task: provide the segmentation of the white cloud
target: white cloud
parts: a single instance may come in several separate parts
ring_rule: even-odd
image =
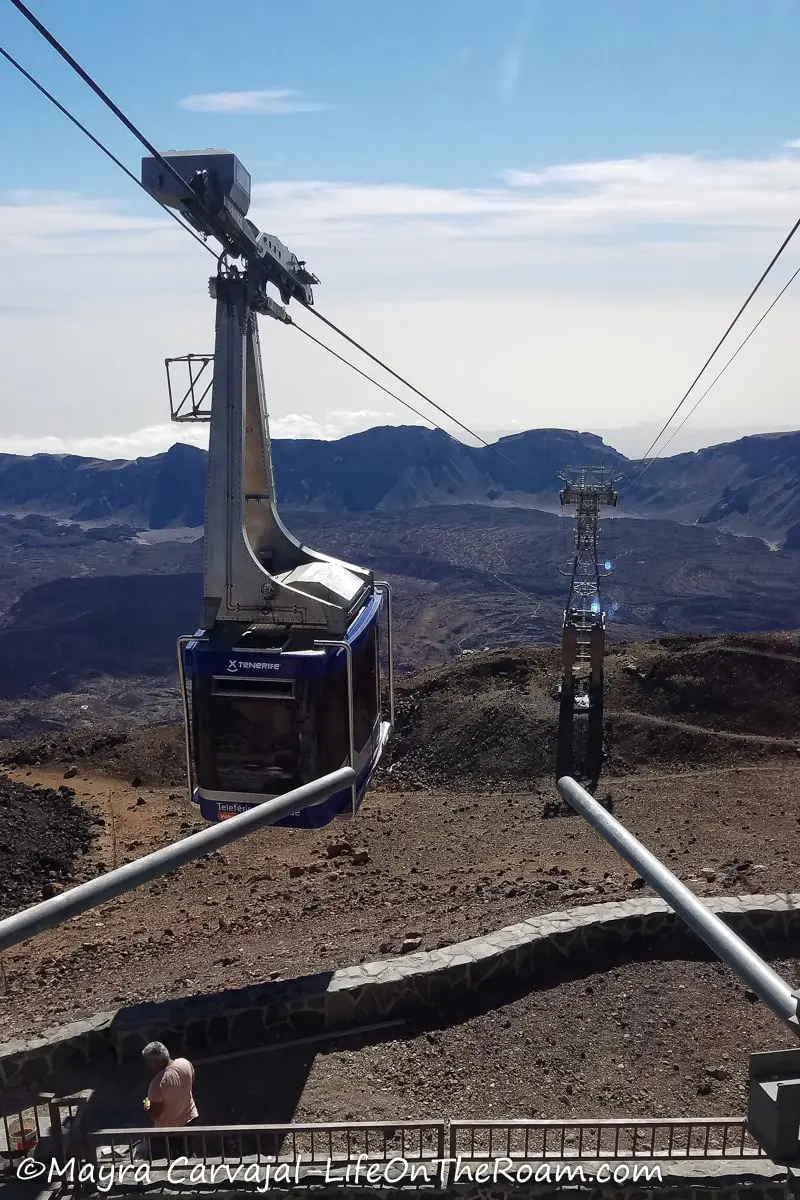
[[[502,173],[500,186],[477,188],[441,188],[402,183],[366,184],[354,181],[277,181],[254,186],[253,219],[306,247],[356,243],[361,237],[380,240],[406,235],[420,248],[448,242],[448,253],[455,255],[454,241],[469,239],[470,247],[482,240],[488,247],[500,239],[524,244],[529,239],[618,237],[629,241],[672,239],[676,228],[710,240],[718,230],[727,237],[730,230],[787,230],[800,210],[800,157],[785,155],[763,160],[710,159],[691,155],[644,155],[637,158],[550,166],[538,171],[510,169]]]
[[[27,455],[42,453],[109,459],[129,459],[157,454],[165,450],[178,441],[206,448],[208,439],[207,430],[201,426],[160,424],[123,434],[75,437],[47,435],[36,437],[25,435],[0,436],[0,453]]]
[[[218,113],[228,115],[238,114],[249,115],[285,115],[298,113],[330,110],[333,106],[306,99],[298,91],[279,89],[264,89],[249,91],[209,93],[191,95],[180,100],[178,106],[189,111]]]
[[[672,408],[800,210],[800,157],[785,151],[769,159],[655,155],[509,170],[486,186],[455,188],[348,180],[286,180],[256,184],[251,217],[298,252],[323,281],[316,295],[319,308],[469,425],[493,429],[547,425],[625,427],[661,420]],[[206,287],[215,263],[133,188],[122,203],[51,194],[0,195],[0,271],[14,280],[13,304],[0,308],[3,378],[0,394],[0,429],[5,450],[69,446],[70,452],[107,456],[152,453],[187,435],[187,426],[166,426],[165,357],[211,349],[214,311]],[[332,437],[377,423],[418,420],[293,331],[262,321],[262,345],[272,428],[276,436]],[[705,429],[742,427],[754,416],[766,426],[796,424],[792,401],[800,387],[800,356],[793,352],[799,304],[790,290],[697,413]],[[301,311],[297,319],[400,395],[400,386]],[[753,314],[759,315],[797,264],[792,246]]]
[[[133,459],[162,453],[178,441],[205,449],[208,445],[208,424],[162,423],[120,434],[76,437],[47,435],[42,436],[20,435],[0,436],[0,453],[28,456],[39,453],[109,459]],[[408,424],[400,414],[403,410],[399,407],[397,412],[386,412],[374,410],[332,411],[320,419],[306,413],[290,413],[270,420],[270,435],[276,439],[293,439],[334,440],[381,425]]]
[[[424,259],[432,244],[446,244],[448,255],[458,255],[454,242],[466,240],[495,254],[498,238],[525,245],[529,239],[545,240],[618,237],[640,246],[669,236],[674,247],[676,227],[692,235],[692,253],[704,252],[718,233],[729,239],[731,231],[786,230],[800,209],[800,157],[787,155],[764,159],[713,159],[689,155],[643,155],[637,158],[555,165],[534,171],[511,168],[502,173],[499,187],[436,188],[405,182],[363,183],[359,181],[281,180],[254,185],[251,215],[258,225],[295,244],[300,253],[321,246],[347,246],[354,260],[362,237],[385,243],[404,236]],[[133,203],[90,201],[77,196],[33,194],[25,199],[7,193],[0,196],[0,238],[7,253],[71,254],[128,247],[140,253],[159,253],[186,236],[153,205],[133,211]],[[696,245],[701,230],[704,246]]]
[[[784,148],[791,149],[800,149],[800,139],[793,139],[783,143]]]
[[[41,252],[46,254],[71,255],[88,251],[101,235],[103,253],[125,244],[138,250],[143,244],[142,235],[160,234],[174,224],[166,215],[159,216],[157,209],[143,213],[125,212],[122,203],[109,201],[92,201],[73,194],[0,192],[0,254],[7,253],[18,255]]]
[[[399,405],[396,411],[388,412],[365,409],[353,411],[341,410],[333,410],[322,418],[312,416],[308,414],[292,413],[282,417],[273,418],[270,422],[271,435],[276,438],[301,438],[321,440],[333,440],[377,426],[408,423],[402,416],[402,409]]]

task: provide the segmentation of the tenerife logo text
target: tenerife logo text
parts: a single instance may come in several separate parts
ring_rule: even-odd
[[[276,661],[256,660],[246,661],[230,659],[226,670],[230,673],[235,673],[239,670],[255,669],[258,670],[275,671],[280,669],[280,663]]]

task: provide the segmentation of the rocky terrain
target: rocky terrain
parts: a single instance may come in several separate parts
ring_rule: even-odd
[[[364,1045],[345,1043],[306,1054],[304,1085],[292,1118],[297,1121],[390,1120],[401,1114],[420,1119],[459,1118],[469,1120],[716,1116],[741,1116],[747,1109],[747,1065],[751,1052],[775,1049],[783,1036],[772,1014],[746,995],[744,987],[721,964],[689,960],[616,964],[601,972],[580,973],[544,991],[498,999],[498,1006],[482,1012],[448,1013],[446,1021],[430,1022],[423,1028],[387,1031],[383,1039]],[[264,1086],[255,1071],[229,1105],[239,1111],[263,1111]],[[233,1089],[220,1090],[224,1067],[201,1068],[210,1106],[214,1095],[232,1096]],[[796,958],[772,960],[782,977],[800,981],[800,961]],[[273,1053],[261,1060],[278,1071],[285,1065]]]
[[[620,780],[657,765],[662,770],[746,766],[767,759],[777,766],[800,758],[800,634],[719,636],[665,636],[655,643],[615,643],[606,655],[606,774]],[[555,648],[496,650],[464,656],[454,663],[401,678],[396,683],[397,727],[377,778],[382,789],[457,787],[470,790],[506,786],[518,792],[538,780],[552,778],[555,765],[556,684],[559,678],[559,651]],[[83,770],[155,787],[184,786],[185,754],[181,722],[154,728],[56,732],[5,744],[0,749],[0,763],[16,767],[78,766]]]
[[[121,526],[86,528],[31,514],[24,519],[0,518],[0,656],[5,668],[0,681],[0,737],[12,738],[55,729],[96,728],[114,719],[126,727],[179,718],[175,638],[197,627],[202,589],[202,541],[196,532],[135,533]],[[400,674],[451,661],[463,651],[491,647],[554,644],[559,640],[567,582],[560,570],[567,558],[571,529],[560,517],[534,510],[453,507],[416,509],[412,521],[406,513],[360,513],[343,522],[337,514],[289,511],[283,517],[304,541],[350,560],[367,563],[395,588],[395,663]],[[604,584],[612,641],[640,640],[670,632],[723,633],[797,628],[800,623],[800,554],[770,551],[762,540],[732,536],[710,528],[619,516],[603,525],[602,548],[615,568]]]
[[[321,970],[477,935],[537,913],[646,893],[639,879],[576,817],[551,816],[551,651],[482,654],[400,681],[397,738],[356,823],[311,833],[277,829],[244,841],[3,955],[7,992],[0,1013],[1,1036],[36,1029],[123,1003],[245,984],[255,979]],[[758,638],[682,639],[619,648],[609,660],[609,761],[598,795],[701,895],[796,890],[798,727],[800,645],[795,635]],[[56,734],[4,747],[2,768],[14,783],[40,786],[13,793],[25,800],[5,862],[13,861],[31,823],[24,812],[49,813],[56,788],[68,787],[96,831],[88,852],[76,845],[71,878],[82,879],[141,855],[202,825],[185,795],[180,727],[148,731]],[[28,867],[29,890],[46,894],[61,880]],[[715,1060],[737,1048],[715,1029],[704,1052]],[[705,679],[708,701],[701,706],[698,688]]]
[[[0,776],[0,917],[53,895],[74,877],[76,865],[90,848],[95,830],[92,818],[86,809],[75,803],[74,792],[66,786],[33,789],[6,776]]]
[[[800,553],[794,548],[800,517],[791,507],[794,490],[781,484],[796,467],[798,433],[752,438],[655,463],[645,474],[592,434],[540,429],[503,440],[500,453],[468,447],[422,427],[375,429],[338,442],[276,441],[273,445],[277,486],[285,521],[306,544],[369,566],[395,588],[395,664],[400,674],[454,660],[465,651],[558,643],[573,528],[556,510],[560,469],[568,462],[604,461],[622,473],[619,511],[601,527],[601,551],[612,568],[603,585],[612,641],[644,640],[667,633],[739,633],[798,628],[800,621]],[[126,728],[180,718],[175,661],[176,637],[198,626],[202,589],[202,521],[205,452],[178,443],[167,454],[120,463],[49,455],[0,458],[0,739],[71,729],[98,729],[111,720]],[[524,464],[522,483],[507,459]]]

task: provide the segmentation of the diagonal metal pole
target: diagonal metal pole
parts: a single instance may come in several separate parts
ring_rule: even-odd
[[[264,801],[251,809],[185,838],[0,921],[0,951],[17,944],[189,863],[219,848],[276,823],[281,818],[311,806],[339,792],[349,790],[355,782],[355,772],[348,766],[276,798]]]
[[[557,785],[560,795],[580,815],[619,853],[709,947],[762,1001],[796,1036],[800,1036],[800,1023],[798,1019],[798,994],[766,963],[661,862],[579,784],[566,775],[558,780]]]

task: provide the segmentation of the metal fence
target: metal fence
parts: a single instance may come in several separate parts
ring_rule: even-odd
[[[52,1159],[61,1164],[68,1156],[82,1153],[84,1148],[84,1118],[89,1093],[66,1097],[59,1097],[46,1093],[36,1095],[14,1092],[0,1096],[0,1177],[14,1174],[22,1158]]]
[[[427,1184],[443,1183],[446,1169],[447,1124],[440,1121],[402,1121],[238,1126],[224,1127],[202,1126],[170,1130],[136,1129],[96,1131],[86,1136],[84,1154],[98,1176],[100,1172],[121,1182],[134,1177],[138,1165],[147,1164],[150,1183],[164,1176],[171,1182],[184,1182],[192,1165],[202,1164],[204,1183],[228,1184],[237,1177],[234,1167],[264,1168],[261,1179],[283,1166],[283,1182],[310,1183],[317,1181],[353,1180],[353,1172],[382,1171],[399,1162],[413,1175],[415,1166]]]
[[[361,1156],[379,1165],[399,1156],[409,1161],[428,1162],[445,1159],[446,1123],[433,1121],[357,1122],[325,1124],[202,1126],[163,1131],[147,1128],[119,1130],[102,1130],[90,1133],[86,1140],[88,1157],[94,1162],[169,1161],[185,1155],[203,1162],[239,1161],[304,1163],[310,1166],[332,1163],[351,1164]]]
[[[451,1158],[475,1161],[509,1158],[514,1161],[629,1159],[729,1159],[767,1157],[748,1132],[743,1118],[672,1118],[661,1120],[636,1120],[616,1119],[594,1120],[466,1121],[449,1123],[448,1153]]]
[[[8,1177],[15,1173],[23,1157],[55,1162],[65,1169],[56,1175],[63,1192],[95,1192],[92,1180],[105,1178],[105,1191],[123,1188],[145,1169],[149,1181],[188,1182],[192,1166],[202,1165],[204,1185],[225,1187],[236,1181],[238,1171],[256,1170],[280,1183],[348,1182],[355,1185],[378,1182],[374,1172],[393,1184],[392,1165],[403,1165],[403,1181],[443,1187],[460,1165],[509,1161],[513,1164],[597,1162],[739,1160],[770,1160],[749,1134],[743,1118],[681,1118],[657,1120],[533,1120],[349,1122],[317,1124],[210,1126],[157,1130],[150,1127],[89,1131],[84,1127],[89,1094],[64,1097],[4,1097],[0,1109],[0,1165]]]

